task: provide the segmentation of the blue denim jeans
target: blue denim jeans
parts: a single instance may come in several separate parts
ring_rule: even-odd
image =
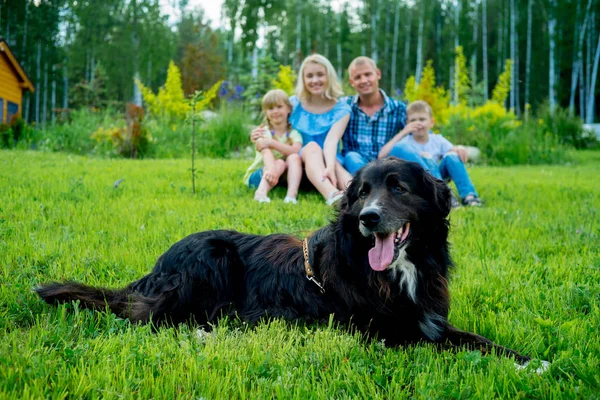
[[[410,144],[400,143],[395,145],[389,155],[394,156],[404,160],[418,163],[427,171],[436,178],[447,181],[454,180],[460,198],[463,199],[468,195],[478,196],[464,164],[456,153],[446,153],[439,164],[433,159],[429,157],[425,157],[421,155],[419,150]]]
[[[346,170],[352,175],[354,176],[358,170],[369,162],[369,160],[357,152],[350,151],[344,156],[343,165]]]
[[[248,180],[248,187],[252,189],[256,189],[259,185],[263,175],[263,168],[260,168],[260,169],[256,171],[251,174]]]

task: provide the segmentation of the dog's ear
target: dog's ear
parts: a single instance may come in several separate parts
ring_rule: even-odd
[[[447,184],[443,181],[433,177],[430,173],[423,171],[423,178],[426,184],[430,189],[433,200],[436,206],[440,211],[445,218],[449,215],[451,208],[451,191]]]

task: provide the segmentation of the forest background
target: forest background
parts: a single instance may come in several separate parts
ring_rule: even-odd
[[[230,155],[247,142],[247,125],[260,119],[256,111],[257,99],[269,89],[282,66],[288,66],[287,75],[279,78],[291,82],[303,57],[317,51],[330,59],[344,81],[346,94],[352,94],[345,70],[352,58],[365,54],[376,60],[382,72],[381,87],[392,96],[408,101],[418,97],[445,104],[434,107],[443,133],[457,141],[483,148],[485,160],[501,163],[550,162],[566,159],[556,151],[562,145],[588,148],[594,136],[582,129],[581,122],[593,123],[598,116],[597,79],[600,50],[600,0],[527,0],[423,1],[355,0],[332,3],[324,0],[224,0],[219,28],[212,28],[201,7],[191,7],[187,0],[170,2],[179,20],[168,18],[159,0],[96,1],[60,0],[4,0],[0,2],[0,32],[29,75],[37,90],[24,96],[23,121],[41,129],[23,133],[14,127],[3,144],[22,139],[26,146],[80,152],[123,153],[114,139],[124,132],[125,118],[114,118],[128,103],[143,104],[142,91],[157,93],[168,86],[167,75],[171,61],[176,66],[171,81],[183,92],[170,96],[183,97],[220,84],[217,99],[205,106],[220,110],[222,119],[209,128],[213,144],[205,146],[208,155]],[[180,120],[158,118],[144,123],[146,147],[137,154],[156,157],[181,155],[191,136]],[[524,136],[518,129],[533,114],[537,126],[528,126],[527,145],[517,152],[510,136]],[[532,142],[545,142],[541,157],[524,154]],[[501,91],[495,107],[489,105],[496,88]],[[502,154],[502,146],[509,146],[510,157]],[[151,146],[162,141],[173,146]],[[105,111],[90,117],[89,111]],[[99,146],[104,140],[113,144]],[[64,128],[65,120],[73,129]]]

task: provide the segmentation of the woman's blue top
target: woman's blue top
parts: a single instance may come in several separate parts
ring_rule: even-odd
[[[317,114],[309,112],[304,109],[296,96],[293,96],[289,98],[292,106],[292,111],[289,120],[294,129],[301,133],[304,146],[311,142],[316,142],[322,149],[324,146],[325,138],[333,125],[345,116],[351,113],[351,108],[347,103],[338,101],[332,109],[322,114]]]

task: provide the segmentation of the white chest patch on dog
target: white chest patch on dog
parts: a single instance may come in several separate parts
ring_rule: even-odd
[[[416,305],[417,301],[416,293],[417,285],[417,271],[415,265],[407,259],[405,248],[401,248],[398,257],[390,267],[393,274],[401,273],[400,284],[401,290],[405,290],[407,294]]]

